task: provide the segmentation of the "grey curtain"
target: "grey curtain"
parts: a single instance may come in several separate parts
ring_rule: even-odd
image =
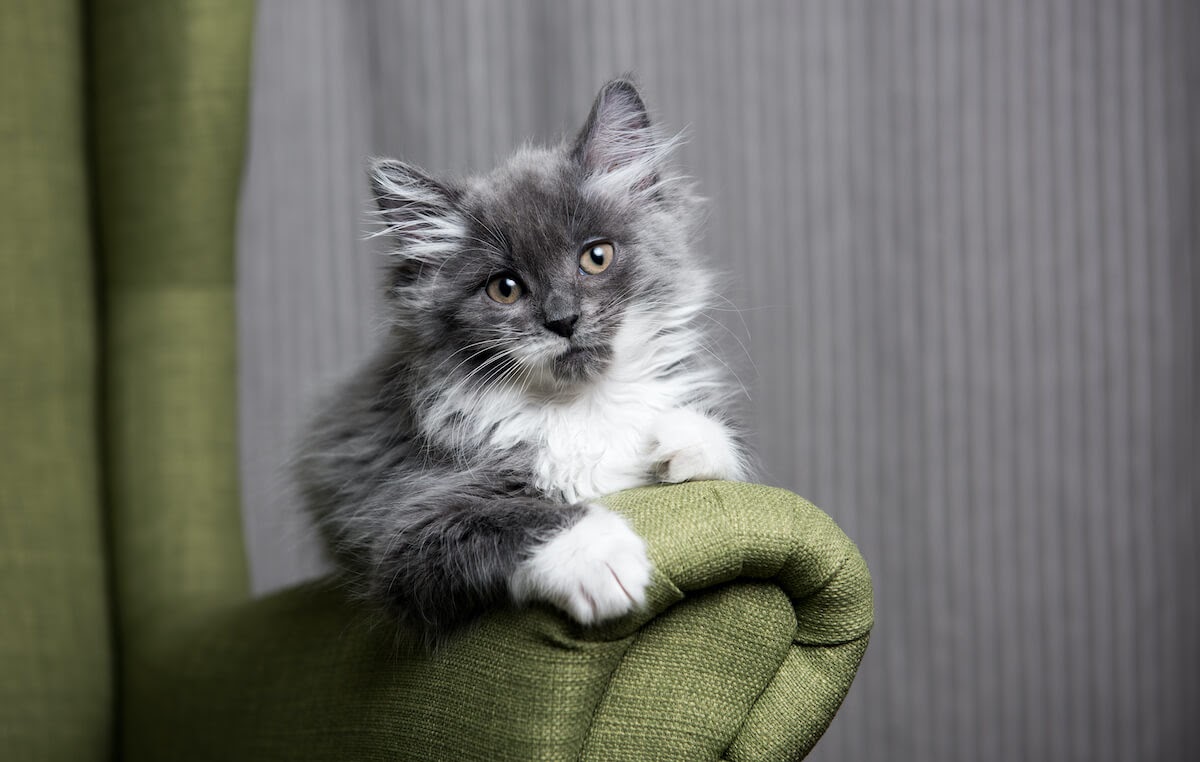
[[[712,200],[705,254],[727,273],[729,349],[753,398],[752,421],[773,482],[803,494],[828,510],[860,545],[876,577],[878,624],[857,684],[813,758],[824,760],[1179,760],[1200,744],[1197,428],[1197,315],[1200,155],[1200,4],[1183,0],[696,2],[383,2],[263,0],[258,23],[251,142],[240,233],[241,429],[246,523],[256,587],[266,592],[323,568],[286,478],[287,447],[315,394],[364,355],[373,340],[375,257],[365,240],[366,156],[397,155],[437,170],[483,169],[524,139],[551,140],[579,123],[597,87],[610,75],[634,69],[661,118],[692,136],[681,158]]]

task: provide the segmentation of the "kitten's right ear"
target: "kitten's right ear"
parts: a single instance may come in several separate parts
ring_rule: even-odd
[[[370,170],[372,188],[384,227],[377,235],[393,235],[404,247],[401,253],[419,257],[423,253],[434,253],[453,241],[461,238],[464,232],[457,205],[460,195],[458,190],[434,178],[417,167],[394,159],[375,159]]]
[[[577,136],[571,149],[571,155],[583,168],[593,186],[621,196],[651,196],[672,150],[680,141],[679,137],[664,139],[652,124],[645,104],[635,85],[627,76],[606,83],[597,96],[585,124]]]

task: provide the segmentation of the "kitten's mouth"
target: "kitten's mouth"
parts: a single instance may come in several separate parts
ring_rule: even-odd
[[[557,359],[561,360],[565,358],[582,357],[592,352],[591,348],[575,346],[571,346],[559,355]]]
[[[591,380],[602,373],[607,367],[611,358],[611,351],[602,346],[572,346],[553,359],[553,373],[558,380],[569,382],[579,382]]]

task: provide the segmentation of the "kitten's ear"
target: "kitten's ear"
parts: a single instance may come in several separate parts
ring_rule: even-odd
[[[377,205],[384,226],[378,235],[392,235],[405,245],[401,252],[413,256],[420,256],[423,252],[432,253],[462,236],[463,227],[457,205],[460,195],[457,189],[432,177],[418,167],[393,159],[377,159],[372,162],[370,174]]]
[[[662,139],[652,125],[647,109],[636,87],[628,78],[611,80],[602,88],[593,104],[589,117],[577,137],[572,149],[572,158],[581,164],[589,176],[613,190],[639,192],[649,190],[657,183],[665,161],[677,141]]]

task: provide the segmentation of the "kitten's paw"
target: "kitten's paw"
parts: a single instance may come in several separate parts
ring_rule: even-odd
[[[548,601],[563,609],[579,622],[585,625],[620,616],[644,604],[652,567],[647,555],[645,543],[620,515],[593,504],[581,519],[537,548],[532,556],[520,565],[510,580],[510,590],[517,603],[535,599]]]
[[[720,422],[689,409],[679,408],[664,414],[656,421],[654,429],[655,443],[651,454],[660,481],[670,483],[710,479],[742,480],[745,476],[745,469],[738,449],[725,425]]]

